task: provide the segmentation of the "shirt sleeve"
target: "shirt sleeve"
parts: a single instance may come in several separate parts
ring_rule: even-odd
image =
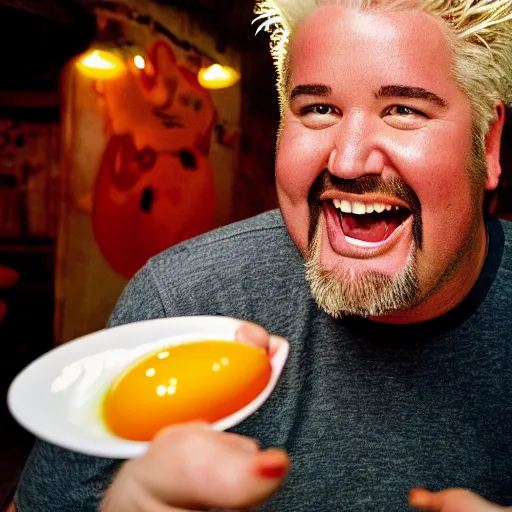
[[[97,510],[103,495],[123,461],[88,456],[61,448],[37,439],[22,473],[14,498],[17,512],[92,512]],[[108,327],[144,320],[159,318],[166,316],[163,304],[149,266],[145,265],[130,281],[123,292],[108,322]]]

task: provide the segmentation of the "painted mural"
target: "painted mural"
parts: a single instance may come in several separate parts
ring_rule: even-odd
[[[154,255],[174,245],[229,222],[232,214],[241,108],[241,83],[223,90],[208,90],[199,85],[197,76],[200,69],[215,62],[228,63],[239,70],[241,56],[230,48],[218,50],[213,39],[202,31],[186,15],[150,2],[140,2],[126,11],[120,3],[116,11],[97,10],[99,39],[91,44],[91,50],[68,64],[62,78],[62,167],[61,202],[55,272],[55,343],[59,344],[104,327],[128,280]],[[118,74],[108,76],[84,71],[79,64],[84,56],[101,46],[100,41],[110,40],[109,51],[122,59]],[[134,10],[144,7],[144,13]]]
[[[189,59],[179,62],[170,44],[162,39],[150,44],[144,69],[139,69],[132,64],[120,78],[104,81],[98,92],[103,99],[107,123],[108,141],[102,157],[94,192],[92,219],[95,238],[106,260],[113,269],[128,279],[153,255],[182,241],[214,228],[215,192],[213,174],[209,159],[210,143],[216,116],[216,111],[209,92],[198,84],[197,78],[200,62]]]

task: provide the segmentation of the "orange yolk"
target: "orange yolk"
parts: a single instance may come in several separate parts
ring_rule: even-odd
[[[107,392],[103,405],[103,415],[107,426],[112,433],[123,438],[139,441],[150,441],[163,426],[195,420],[214,422],[237,411],[249,403],[261,393],[268,383],[271,375],[270,361],[264,349],[236,342],[222,341],[200,341],[166,348],[136,363],[121,374]]]

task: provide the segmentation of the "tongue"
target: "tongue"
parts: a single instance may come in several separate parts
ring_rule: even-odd
[[[388,216],[380,214],[367,214],[363,215],[345,214],[341,214],[341,226],[345,236],[367,242],[380,242],[386,240],[405,219],[392,216]]]

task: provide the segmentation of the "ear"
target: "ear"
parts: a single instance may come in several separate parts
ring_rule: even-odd
[[[505,117],[505,108],[503,103],[500,101],[495,104],[495,120],[491,123],[489,131],[486,137],[485,146],[487,169],[487,178],[485,184],[485,190],[490,191],[496,189],[498,185],[501,173],[500,156],[501,140]]]

